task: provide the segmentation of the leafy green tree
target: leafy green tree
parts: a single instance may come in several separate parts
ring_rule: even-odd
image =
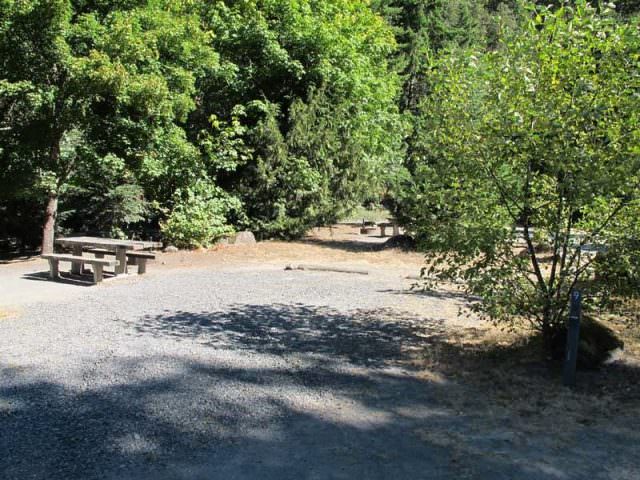
[[[403,194],[413,183],[415,143],[418,139],[413,130],[422,115],[430,115],[422,109],[424,99],[430,94],[433,82],[437,78],[435,72],[440,56],[466,48],[481,50],[493,48],[506,25],[514,25],[516,21],[515,6],[504,2],[461,0],[450,1],[432,0],[376,0],[373,5],[394,27],[394,31],[399,47],[394,57],[394,66],[401,76],[403,85],[398,107],[405,113],[405,143],[403,148],[397,150],[403,161],[402,166],[393,168],[384,189],[385,194],[384,203],[399,221],[403,223],[410,207],[403,204]]]
[[[486,43],[486,20],[488,15],[483,2],[468,0],[445,1],[441,0],[377,0],[373,5],[394,27],[395,35],[399,45],[395,61],[396,67],[404,79],[403,93],[400,102],[402,110],[408,110],[416,114],[421,100],[429,91],[429,72],[433,65],[434,60],[440,52],[451,48],[466,47],[482,48]]]
[[[635,202],[631,202],[622,214],[613,218],[603,234],[607,239],[607,249],[603,252],[599,252],[595,259],[594,266],[596,285],[601,295],[601,302],[605,306],[615,297],[637,298],[640,294],[640,220],[640,201],[636,200]]]
[[[68,0],[2,0],[0,11],[0,104],[3,129],[0,133],[3,146],[2,159],[10,168],[2,183],[22,180],[16,188],[47,198],[42,245],[42,252],[51,251],[59,197],[68,190],[81,166],[93,162],[98,165],[115,156],[131,169],[137,169],[141,161],[157,157],[153,144],[154,139],[167,137],[163,132],[178,128],[177,123],[186,121],[189,112],[195,109],[196,78],[217,67],[217,57],[210,46],[210,34],[202,30],[199,17],[188,12],[189,2],[100,2],[100,9],[90,7],[89,2],[72,2]],[[185,135],[173,134],[174,143],[187,144]]]
[[[389,67],[388,58],[395,48],[392,32],[364,1],[333,0],[329,1],[254,0],[245,2],[204,3],[202,16],[216,35],[212,44],[221,56],[221,68],[201,81],[203,103],[191,119],[205,150],[211,152],[212,137],[206,133],[211,118],[226,126],[238,121],[244,132],[233,138],[236,143],[229,168],[217,170],[216,179],[223,188],[240,197],[247,211],[250,226],[264,236],[300,236],[309,226],[333,220],[339,213],[362,201],[367,184],[376,190],[377,172],[399,160],[398,150],[403,133],[396,103],[399,85],[398,77]],[[208,153],[212,167],[220,160]]]
[[[439,63],[437,85],[424,106],[419,132],[421,143],[416,153],[416,186],[406,199],[414,219],[412,226],[428,250],[430,278],[440,279],[464,278],[467,291],[482,298],[475,308],[495,321],[528,320],[542,332],[549,345],[563,326],[571,289],[592,279],[594,257],[582,248],[591,245],[614,245],[637,208],[640,191],[640,132],[637,83],[640,54],[640,35],[636,24],[619,22],[612,9],[604,8],[599,12],[584,1],[560,8],[532,7],[531,18],[519,32],[502,42],[494,52],[446,57]],[[513,246],[519,225],[527,247],[522,252]]]

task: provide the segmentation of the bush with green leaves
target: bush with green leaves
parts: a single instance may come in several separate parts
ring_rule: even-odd
[[[612,220],[605,233],[607,241],[605,250],[599,253],[594,262],[595,282],[594,289],[600,296],[603,303],[607,303],[613,297],[625,296],[638,298],[640,294],[640,201],[636,201],[625,210],[624,215],[618,216]]]
[[[206,181],[201,180],[196,182],[193,186],[178,189],[174,196],[174,205],[167,219],[161,223],[161,230],[166,241],[180,248],[189,248],[208,247],[223,237],[234,232],[234,228],[230,225],[228,220],[229,216],[241,211],[241,205],[238,199],[230,196],[218,187]]]
[[[124,159],[133,171],[153,146],[152,139],[180,128],[196,105],[196,82],[204,73],[218,66],[218,59],[210,44],[210,33],[203,30],[200,19],[185,2],[158,1],[150,2],[101,2],[101,9],[68,0],[45,1],[41,0],[1,0],[0,9],[0,142],[3,146],[0,159],[10,167],[0,169],[0,184],[13,183],[18,195],[31,195],[38,201],[47,205],[44,217],[42,251],[52,251],[59,201],[74,184],[84,158],[105,159],[111,155]]]

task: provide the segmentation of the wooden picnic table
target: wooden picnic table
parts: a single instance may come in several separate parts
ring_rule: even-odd
[[[100,248],[114,252],[118,262],[115,268],[115,274],[120,275],[126,273],[127,263],[127,251],[143,250],[162,247],[162,243],[148,241],[126,240],[83,236],[77,237],[67,237],[56,239],[55,243],[58,245],[71,248],[74,256],[82,256],[83,249],[89,247]],[[82,266],[79,262],[72,264],[72,273],[80,274],[82,270]]]

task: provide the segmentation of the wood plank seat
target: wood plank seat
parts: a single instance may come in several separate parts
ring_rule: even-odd
[[[104,267],[115,267],[117,263],[116,259],[111,260],[71,255],[72,254],[45,254],[40,257],[48,260],[50,268],[50,277],[56,280],[59,276],[59,262],[63,261],[72,263],[73,264],[88,264],[92,266],[94,283],[100,283],[103,279],[103,271]]]
[[[142,274],[146,273],[146,264],[148,260],[155,260],[155,254],[150,252],[138,251],[128,251],[126,254],[128,265],[137,265],[138,269],[138,274]],[[95,255],[98,259],[104,258],[105,255],[115,255],[115,252],[106,249],[94,248],[88,248],[86,251]]]

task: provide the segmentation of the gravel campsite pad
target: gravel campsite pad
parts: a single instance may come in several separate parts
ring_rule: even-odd
[[[486,404],[483,390],[416,367],[410,359],[434,346],[453,328],[461,328],[455,314],[464,301],[454,296],[421,296],[409,292],[411,282],[396,273],[379,269],[368,276],[289,270],[273,265],[216,269],[177,269],[139,279],[85,288],[70,299],[52,299],[23,305],[18,314],[0,318],[0,479],[60,479],[419,479],[470,478],[511,479],[638,479],[640,461],[638,419],[619,416],[617,421],[576,423],[562,432],[546,432],[531,414],[514,417],[508,409]]]

